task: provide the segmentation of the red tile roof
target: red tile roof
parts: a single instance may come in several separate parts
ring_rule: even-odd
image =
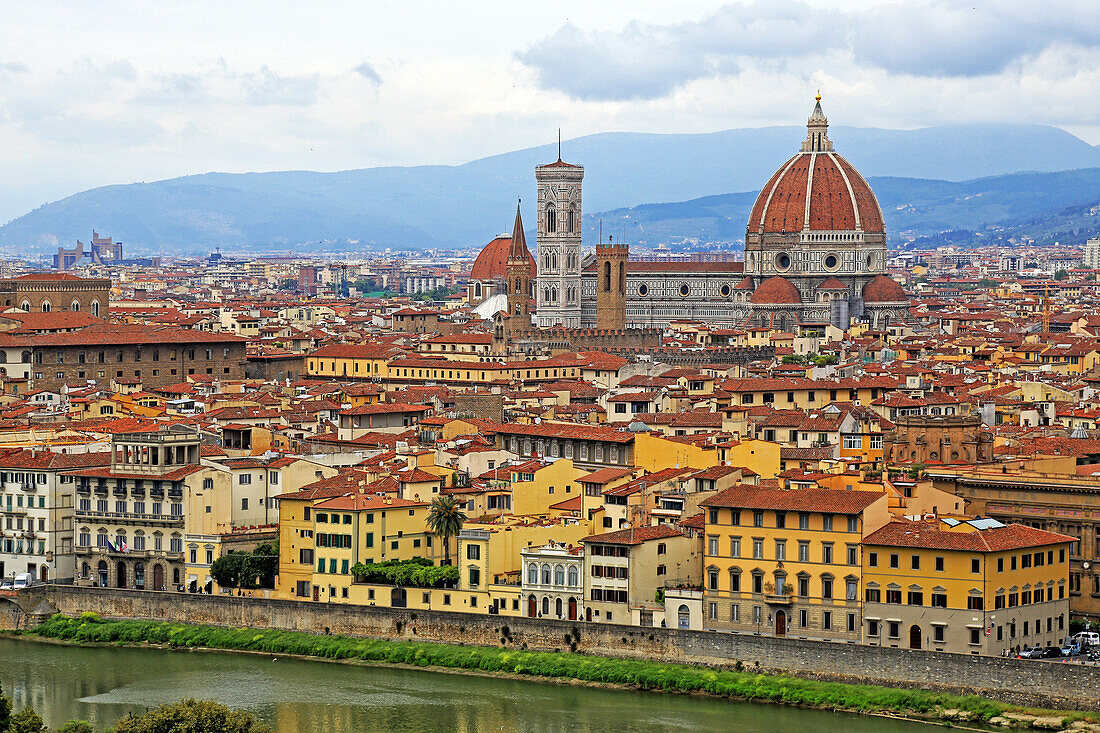
[[[865,537],[862,544],[902,547],[967,551],[972,552],[994,552],[1075,542],[1077,538],[1019,524],[976,530],[945,530],[941,522],[932,523],[923,521],[895,520]]]
[[[672,537],[682,537],[683,533],[666,525],[646,526],[631,528],[582,538],[581,542],[588,543],[637,545],[647,541]]]
[[[725,490],[702,502],[703,506],[790,511],[811,511],[841,514],[858,514],[876,501],[885,497],[885,493],[874,491],[856,491],[820,489],[771,489],[741,486]]]

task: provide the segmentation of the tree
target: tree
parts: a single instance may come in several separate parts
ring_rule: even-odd
[[[249,570],[248,566],[249,560],[248,554],[232,552],[216,559],[211,565],[210,574],[218,585],[225,588],[250,587],[248,577]]]
[[[10,725],[12,706],[11,700],[0,691],[0,731],[7,731]]]
[[[216,702],[187,699],[179,702],[163,705],[139,716],[131,716],[120,721],[115,726],[112,733],[271,733],[271,729],[246,713],[232,710]]]
[[[26,707],[18,713],[11,717],[11,721],[8,730],[11,733],[48,733],[43,720],[31,707]]]
[[[1054,279],[1060,281],[1067,279],[1069,276],[1068,270],[1060,269],[1054,273]]]
[[[275,578],[278,572],[279,553],[278,542],[266,541],[258,544],[248,558],[246,565],[249,577],[252,581],[254,587],[267,588],[274,588]]]
[[[445,553],[445,564],[450,564],[450,551],[449,544],[450,538],[458,534],[466,520],[467,516],[458,501],[452,496],[438,496],[430,504],[427,522],[428,529],[443,541]]]
[[[94,728],[89,722],[81,720],[69,720],[59,729],[58,733],[94,733]]]

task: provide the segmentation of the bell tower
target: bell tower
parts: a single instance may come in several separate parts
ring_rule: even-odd
[[[581,232],[583,167],[561,161],[560,144],[558,161],[536,167],[538,225],[537,230],[537,264],[538,280],[536,290],[538,327],[563,326],[569,328],[579,328],[581,324]]]
[[[531,256],[526,244],[519,203],[517,203],[516,215],[509,254],[506,264],[508,323],[510,332],[531,330],[530,310],[530,303],[532,292],[530,265]]]
[[[597,329],[616,330],[624,330],[626,323],[625,311],[626,303],[626,275],[629,252],[628,244],[612,244],[610,238],[608,245],[598,244],[595,249],[597,268],[596,307],[596,325]]]

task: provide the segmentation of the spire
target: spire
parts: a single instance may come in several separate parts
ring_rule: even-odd
[[[530,255],[528,248],[526,244],[520,209],[521,198],[517,202],[516,217],[512,237],[512,242],[509,254],[509,261],[520,261],[527,262]]]
[[[807,137],[801,148],[801,152],[833,152],[833,146],[827,135],[828,121],[822,110],[820,102],[821,96],[819,89],[815,97],[815,106],[812,113],[807,122]]]

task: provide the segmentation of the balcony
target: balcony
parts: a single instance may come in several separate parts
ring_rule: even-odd
[[[791,605],[793,601],[793,596],[789,594],[765,594],[764,599],[767,604],[774,605]]]
[[[184,520],[183,515],[152,514],[127,512],[106,512],[76,509],[75,515],[77,519],[92,520],[100,520],[106,522],[118,522],[122,521],[171,525],[182,525]]]
[[[28,512],[28,508],[10,505],[0,506],[0,513],[4,513],[16,515],[26,515]]]
[[[35,492],[37,488],[35,483],[28,482],[20,483],[20,490],[26,492]]]

